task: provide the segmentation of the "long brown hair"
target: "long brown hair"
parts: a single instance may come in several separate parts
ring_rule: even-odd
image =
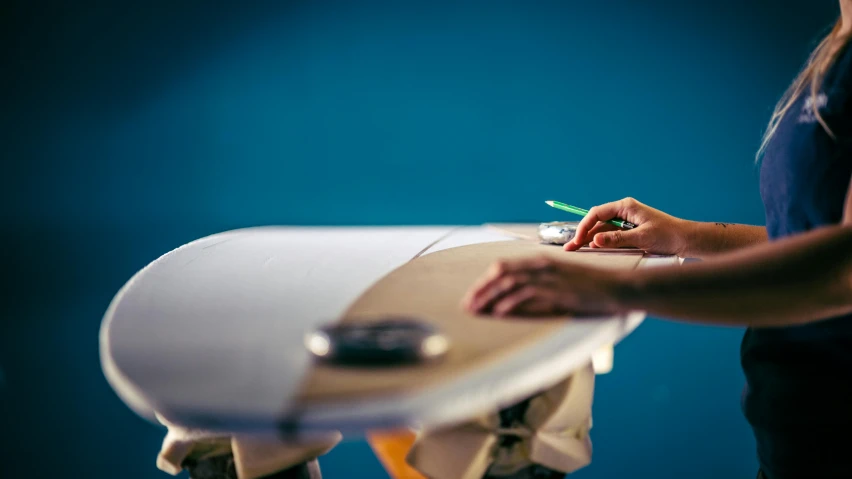
[[[828,125],[819,110],[820,105],[816,98],[826,73],[833,63],[849,39],[849,35],[839,36],[842,22],[840,18],[826,37],[822,39],[813,51],[799,74],[789,87],[776,105],[756,156],[758,160],[762,157],[770,140],[774,135],[780,122],[807,87],[813,99],[811,106],[817,120],[830,137],[835,138],[834,133]]]

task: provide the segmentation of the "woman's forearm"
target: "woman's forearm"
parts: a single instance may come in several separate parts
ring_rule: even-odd
[[[767,327],[799,324],[852,312],[852,228],[844,225],[823,228],[775,242],[745,248],[698,263],[674,267],[641,269],[632,271],[622,282],[624,286],[618,301],[624,309],[643,310],[653,315],[693,322],[734,326]]]
[[[714,223],[686,221],[684,225],[685,235],[684,257],[699,258],[707,258],[721,253],[725,253],[767,242],[768,241],[766,228],[762,226],[756,226],[728,223]]]

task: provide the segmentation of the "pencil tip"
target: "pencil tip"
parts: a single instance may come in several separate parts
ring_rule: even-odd
[[[554,206],[553,205],[554,202],[552,200],[548,200],[544,202],[550,206]]]

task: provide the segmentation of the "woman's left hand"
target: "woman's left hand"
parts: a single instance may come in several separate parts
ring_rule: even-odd
[[[497,262],[468,292],[462,302],[463,309],[475,314],[491,314],[497,316],[532,316],[612,314],[626,310],[619,299],[627,283],[623,272],[585,267],[560,261],[548,256]]]

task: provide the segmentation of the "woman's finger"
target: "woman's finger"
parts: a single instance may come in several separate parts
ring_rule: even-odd
[[[530,281],[529,275],[524,273],[519,273],[501,276],[487,283],[478,289],[470,301],[467,309],[473,312],[479,312],[484,311],[493,306],[493,303],[503,296],[519,288],[526,286]]]
[[[643,240],[645,233],[644,229],[640,227],[635,229],[622,231],[618,230],[596,234],[593,238],[593,244],[599,247],[613,248],[630,247],[644,248]]]
[[[590,209],[588,213],[578,224],[576,235],[573,242],[577,244],[582,244],[588,241],[590,231],[598,222],[604,222],[617,217],[621,207],[620,202],[612,202],[597,206]]]
[[[635,222],[630,213],[642,205],[632,198],[625,198],[620,200],[593,207],[578,225],[577,232],[574,242],[580,244],[590,241],[589,231],[599,222],[603,222],[617,218]]]
[[[591,230],[586,234],[588,240],[582,244],[577,244],[572,241],[566,242],[563,248],[567,251],[574,251],[579,249],[584,246],[595,247],[594,240],[595,236],[599,233],[601,233],[619,230],[619,228],[608,223],[601,223],[599,222],[591,228]]]
[[[516,260],[506,260],[495,263],[477,284],[469,290],[462,302],[464,308],[474,312],[482,310],[491,301],[508,289],[514,288],[512,281],[522,284],[530,281],[530,276],[540,277],[543,273],[553,273],[559,270],[561,264],[552,258],[544,255]],[[515,279],[504,279],[512,277]]]
[[[601,223],[599,222],[591,228],[587,235],[590,241],[593,239],[596,234],[606,232],[615,231],[621,229],[609,223]]]
[[[522,288],[529,286],[541,287],[553,289],[561,282],[561,272],[554,270],[546,270],[529,273],[525,272],[508,274],[497,280],[491,282],[477,292],[475,296],[464,308],[474,313],[486,311],[490,309],[504,297]]]
[[[575,243],[575,239],[571,239],[573,240],[569,241],[563,245],[563,249],[566,251],[575,251],[588,244],[588,243],[581,244]]]
[[[553,288],[537,288],[536,293],[531,297],[522,301],[518,300],[517,304],[504,306],[509,310],[504,315],[509,315],[519,317],[531,317],[552,316],[564,314],[562,307],[557,299],[557,289]],[[506,301],[511,301],[507,296]]]
[[[561,312],[557,303],[543,299],[535,297],[522,303],[510,313],[519,316],[552,316],[560,314]]]
[[[494,305],[493,312],[496,316],[504,316],[508,315],[521,316],[534,316],[553,315],[559,313],[558,288],[551,287],[539,284],[533,284],[517,290],[501,299]]]
[[[463,307],[470,309],[471,305],[483,294],[490,288],[492,284],[504,276],[506,270],[505,261],[499,261],[492,264],[484,274],[471,285],[464,297],[462,301]]]
[[[549,257],[545,256],[540,256],[536,257],[514,260],[506,260],[495,263],[483,277],[471,288],[463,299],[462,304],[469,309],[474,309],[474,303],[481,303],[481,297],[494,287],[494,283],[498,282],[504,277],[521,273],[528,274],[535,274],[555,269],[557,265],[555,261]]]
[[[493,314],[497,316],[504,316],[512,312],[525,302],[532,300],[538,295],[543,286],[529,285],[521,288],[505,296],[495,303],[492,309]]]

